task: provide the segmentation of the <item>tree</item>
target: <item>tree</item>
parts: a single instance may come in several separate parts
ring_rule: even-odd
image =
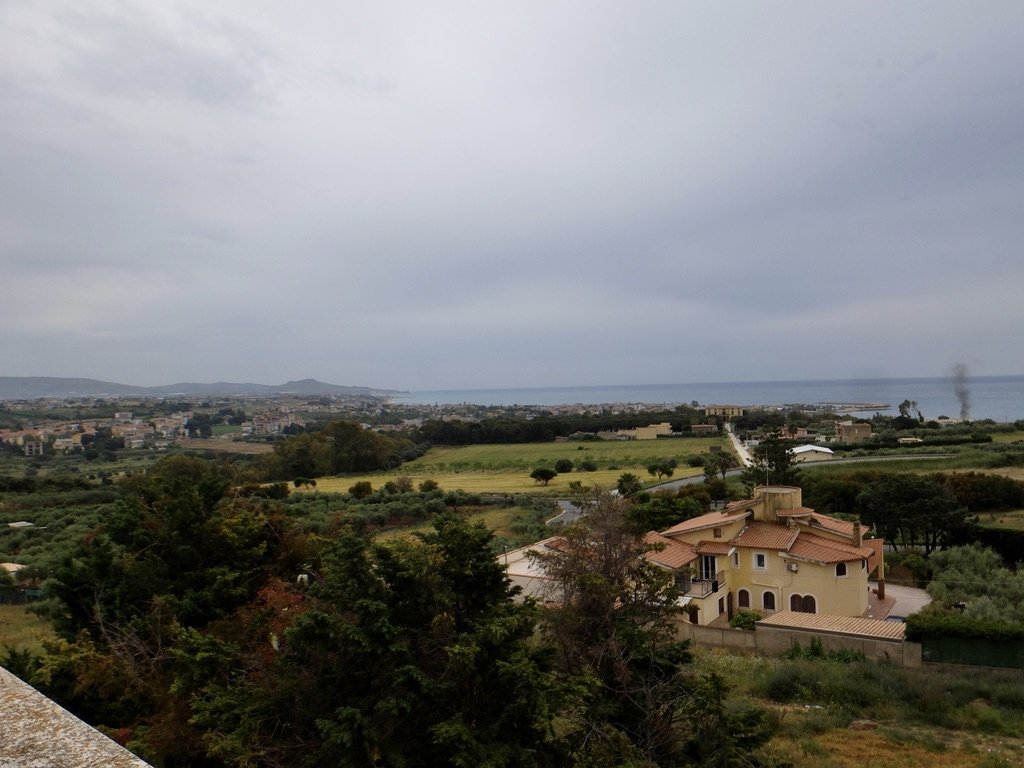
[[[967,524],[967,511],[950,491],[934,478],[909,474],[885,474],[877,477],[856,499],[862,522],[872,527],[896,549],[905,546],[913,549],[922,546],[926,555],[939,547],[949,545],[960,535]]]
[[[596,491],[586,504],[587,513],[564,531],[560,548],[534,555],[549,578],[551,607],[542,615],[542,633],[557,649],[558,668],[565,676],[589,682],[576,705],[567,709],[568,725],[580,745],[576,757],[579,764],[593,764],[597,757],[618,765],[638,759],[656,764],[675,764],[681,755],[683,726],[682,708],[689,697],[687,681],[682,669],[690,659],[686,643],[675,641],[674,619],[680,611],[674,579],[642,556],[647,548],[626,524],[628,500]]]
[[[900,417],[923,424],[924,419],[922,414],[918,407],[917,401],[906,399],[898,405]]]
[[[791,443],[780,438],[779,433],[775,432],[766,436],[751,453],[753,464],[744,470],[743,479],[749,490],[760,485],[782,485],[793,486],[799,484],[800,471],[794,464],[790,449]]]
[[[630,473],[624,473],[619,478],[616,485],[619,494],[625,497],[632,497],[639,493],[642,489],[642,483],[640,479],[637,475]]]
[[[531,479],[541,483],[545,486],[558,475],[558,472],[549,468],[539,467],[533,470],[530,475]]]
[[[674,494],[667,492],[657,492],[642,500],[634,499],[627,514],[630,529],[636,533],[641,535],[650,531],[660,531],[677,523],[703,514],[705,508],[694,496]]]
[[[659,480],[664,476],[671,477],[674,473],[674,466],[666,461],[649,464],[646,468],[648,472],[651,476],[656,476]]]
[[[558,688],[532,638],[538,611],[535,603],[513,601],[514,591],[494,557],[490,531],[449,514],[437,516],[434,532],[418,539],[379,543],[346,531],[328,545],[316,570],[319,577],[297,604],[287,625],[278,628],[276,649],[256,634],[255,644],[195,643],[193,657],[224,658],[194,693],[195,721],[204,729],[211,754],[231,764],[277,766],[513,766],[557,766],[566,761],[549,724],[556,712]]]
[[[723,479],[725,479],[727,471],[734,466],[734,461],[729,455],[720,452],[718,453],[710,453],[704,457],[702,463],[706,480],[712,480],[719,476]]]
[[[769,742],[774,732],[774,722],[770,713],[762,708],[747,704],[732,708],[727,707],[725,699],[729,687],[717,673],[711,672],[694,683],[692,694],[684,707],[689,726],[684,751],[691,765],[710,768],[755,768],[764,764],[777,765],[774,760],[762,761],[756,751],[761,746]]]
[[[292,479],[296,477],[310,477],[382,470],[399,466],[412,445],[407,439],[383,435],[366,429],[354,422],[339,420],[330,423],[317,432],[306,432],[292,436],[275,444],[274,452],[264,463],[265,472],[274,479]]]
[[[1024,624],[1024,572],[1007,569],[996,552],[978,545],[953,547],[935,553],[928,559],[933,577],[927,589],[937,605],[949,610],[955,609],[967,617],[981,620],[1010,622]]]
[[[573,462],[567,458],[557,459],[554,465],[556,472],[561,473],[569,473],[573,470],[574,466]]]
[[[369,496],[373,493],[372,483],[368,481],[359,481],[349,488],[348,491],[350,495],[357,499],[363,499]]]
[[[272,574],[295,573],[303,550],[274,501],[231,489],[227,473],[215,464],[188,457],[172,457],[159,462],[146,474],[122,483],[122,498],[106,517],[102,527],[88,534],[54,570],[46,590],[55,601],[51,618],[63,641],[44,661],[40,674],[64,703],[88,718],[114,727],[145,728],[145,738],[137,747],[174,760],[190,753],[198,737],[188,723],[187,705],[172,688],[178,644],[183,633],[200,632],[250,601]]]

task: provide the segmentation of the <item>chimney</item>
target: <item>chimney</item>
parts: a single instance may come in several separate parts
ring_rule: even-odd
[[[859,547],[863,547],[863,538],[861,526],[860,522],[853,522],[853,530],[854,546]]]

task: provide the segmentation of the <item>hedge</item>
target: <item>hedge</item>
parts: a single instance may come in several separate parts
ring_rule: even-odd
[[[946,614],[928,611],[911,615],[906,618],[906,639],[919,642],[928,637],[954,637],[958,638],[1015,641],[1024,640],[1024,625],[1005,622],[979,620],[958,614]]]

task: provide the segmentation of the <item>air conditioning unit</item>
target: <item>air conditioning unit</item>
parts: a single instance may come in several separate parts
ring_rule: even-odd
[[[798,564],[794,562],[786,563],[786,570],[790,572],[798,572],[799,568]]]

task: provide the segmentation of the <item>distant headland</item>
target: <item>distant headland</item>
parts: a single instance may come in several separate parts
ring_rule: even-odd
[[[402,394],[395,390],[356,386],[343,386],[321,382],[314,379],[303,379],[279,385],[222,382],[210,383],[180,383],[148,387],[137,386],[86,378],[34,377],[0,377],[0,400],[14,400],[48,398],[65,399],[83,397],[196,397],[210,396],[231,397],[268,397],[294,395],[303,396],[338,396],[386,397]]]

